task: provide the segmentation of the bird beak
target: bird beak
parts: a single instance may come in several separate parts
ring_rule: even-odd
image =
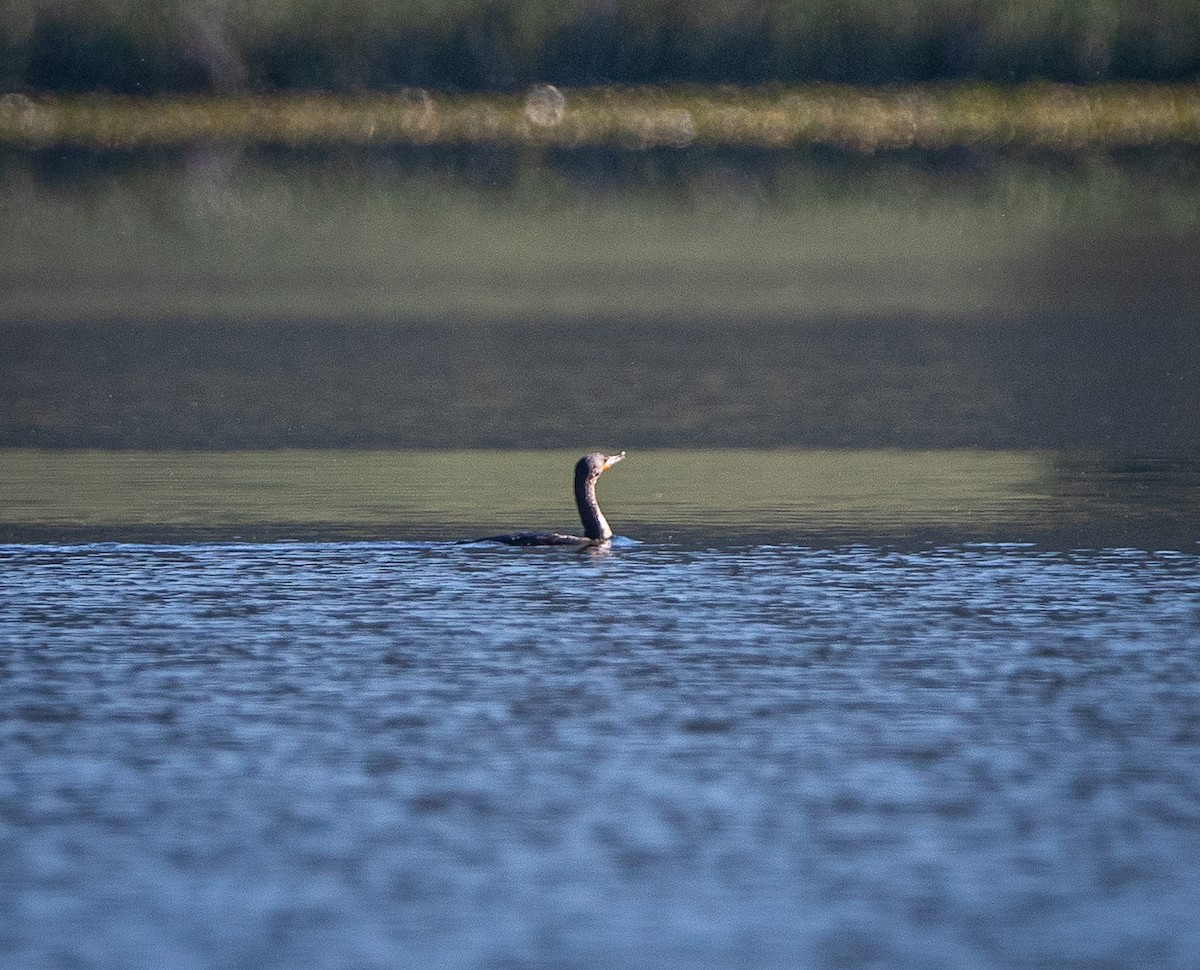
[[[606,470],[617,463],[621,461],[625,458],[626,454],[624,451],[616,455],[606,456],[604,462],[602,470]]]

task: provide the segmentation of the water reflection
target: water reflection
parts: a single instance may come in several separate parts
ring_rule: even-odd
[[[652,449],[631,452],[619,476],[607,476],[601,486],[603,505],[618,535],[646,541],[699,544],[984,541],[1036,541],[1063,549],[1078,545],[1192,549],[1200,538],[1200,464],[1194,461],[1115,462],[1039,451]],[[240,537],[452,539],[522,530],[578,531],[570,483],[575,451],[359,451],[133,452],[0,450],[6,492],[0,508],[0,536],[17,540]]]
[[[1192,319],[1197,302],[1195,264],[1200,170],[1188,152],[1038,159],[977,153],[900,153],[867,160],[847,154],[697,150],[640,154],[602,150],[537,153],[476,149],[250,152],[213,147],[143,154],[60,152],[0,155],[0,200],[7,232],[0,239],[1,322],[193,319],[327,321],[384,323],[707,319],[724,323],[906,317],[1021,322],[1032,316],[1122,318],[1148,313]]]
[[[1082,450],[1117,455],[1188,457],[1200,453],[1200,352],[1191,324],[1134,320],[1086,324],[1044,318],[1008,326],[894,317],[888,321],[762,322],[633,324],[617,319],[555,324],[427,325],[158,323],[153,325],[97,324],[76,328],[8,325],[0,370],[0,445],[120,448],[580,448],[606,441],[622,447],[864,447]]]
[[[1187,153],[1063,159],[905,153],[870,159],[821,154],[701,151],[637,154],[591,151],[534,154],[478,150],[243,153],[214,146],[185,153],[1,155],[0,314],[6,345],[0,360],[0,446],[135,448],[580,448],[603,440],[630,448],[785,447],[1046,449],[1141,457],[1191,457],[1200,451],[1200,341],[1196,340],[1199,168]]]

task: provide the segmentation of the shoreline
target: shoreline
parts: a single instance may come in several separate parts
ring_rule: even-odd
[[[0,147],[29,150],[69,146],[117,150],[222,142],[267,146],[366,145],[494,145],[552,149],[603,146],[624,150],[727,146],[775,149],[826,147],[864,153],[913,149],[924,151],[979,147],[1069,152],[1200,145],[1200,84],[1122,84],[1074,85],[1035,83],[1006,87],[975,84],[862,88],[828,85],[751,88],[556,88],[543,84],[523,94],[463,94],[414,89],[354,95],[307,93],[204,96],[154,96],[11,94],[0,96]]]

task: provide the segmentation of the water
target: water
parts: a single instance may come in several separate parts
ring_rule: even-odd
[[[0,596],[0,965],[32,970],[86,967],[275,968],[1194,967],[1200,963],[1200,713],[1200,346],[1196,332],[1199,168],[1188,152],[1063,158],[719,152],[251,151],[203,145],[169,153],[0,153]],[[574,529],[569,469],[581,452],[628,450],[599,492],[620,541],[607,554],[457,546],[450,539],[525,529]]]
[[[0,548],[0,752],[5,768],[0,785],[0,954],[8,966],[351,967],[1194,966],[1200,957],[1194,905],[1200,881],[1200,557],[1194,552],[1054,550],[1019,544],[961,544],[938,547],[737,545],[702,550],[623,540],[604,555],[398,542],[144,545],[19,545]]]
[[[698,547],[757,544],[952,543],[967,541],[1031,541],[1055,548],[1127,546],[1195,552],[1200,537],[1200,460],[1134,459],[1033,450],[931,449],[704,449],[639,449],[599,483],[599,496],[615,529],[638,539]],[[441,450],[358,451],[318,449],[210,452],[0,449],[0,541],[36,542],[351,539],[450,540],[522,530],[578,531],[581,525],[570,494],[576,451]]]
[[[565,324],[579,327],[577,365],[589,365],[598,350],[619,379],[638,325],[709,323],[743,336],[770,324],[917,321],[926,324],[912,348],[882,332],[896,360],[916,365],[924,359],[931,323],[954,321],[948,340],[975,325],[1028,325],[1056,351],[1063,320],[1100,332],[1112,321],[1155,319],[1155,327],[1138,329],[1145,347],[1170,343],[1180,322],[1195,324],[1200,293],[1200,160],[1190,150],[1043,156],[978,151],[861,155],[795,151],[704,150],[635,152],[598,149],[541,153],[482,148],[271,151],[204,144],[163,152],[0,151],[0,324],[74,323],[119,325],[116,340],[125,342],[133,325],[149,325],[149,334],[135,334],[135,349],[160,350],[155,328],[166,324],[333,324],[409,325],[421,351],[429,325],[537,323],[519,349],[539,351],[538,339]],[[585,332],[596,319],[622,324],[624,339],[595,346]],[[388,357],[395,378],[430,366],[423,353]],[[311,333],[269,344],[285,361],[305,353]],[[270,353],[254,361],[273,376],[279,364]],[[201,368],[215,355],[186,342]],[[444,369],[457,373],[453,342]],[[474,352],[479,338],[467,334],[463,350]],[[209,325],[222,346],[229,335]]]

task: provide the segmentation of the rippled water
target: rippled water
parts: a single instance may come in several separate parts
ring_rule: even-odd
[[[374,543],[0,546],[0,963],[22,967],[731,967],[1195,966],[1200,960],[1200,873],[1200,556],[1192,552],[1062,551],[1023,545],[684,548],[622,541],[607,555],[382,542]]]
[[[0,324],[0,968],[65,968],[813,968],[1196,967],[1200,964],[1200,393],[1195,294],[1197,166],[1189,154],[1128,160],[802,156],[789,152],[522,155],[493,150],[259,155],[214,146],[181,155],[0,157]],[[607,554],[459,546],[443,540],[531,528],[574,529],[570,468],[591,447],[630,452],[599,490],[620,542]]]

